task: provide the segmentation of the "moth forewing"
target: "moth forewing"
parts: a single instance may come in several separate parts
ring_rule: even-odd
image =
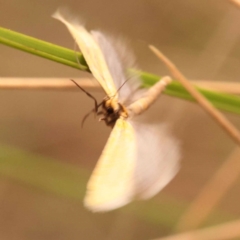
[[[111,97],[117,98],[117,90],[115,86],[107,65],[102,52],[99,46],[96,42],[91,34],[75,19],[70,16],[66,16],[67,14],[62,15],[60,11],[58,11],[53,14],[54,18],[62,22],[66,26],[77,43],[88,65],[91,72],[100,84],[108,96],[113,96]]]
[[[135,171],[137,158],[136,139],[135,132],[131,124],[123,119],[119,118],[116,123],[113,129],[101,155],[99,159],[87,185],[87,192],[84,200],[85,206],[94,211],[108,211],[123,206],[132,200],[135,194],[135,185],[133,178]]]
[[[135,94],[139,89],[141,83],[139,80],[139,73],[136,71],[129,71],[129,69],[137,69],[136,62],[134,55],[131,50],[131,49],[126,46],[126,42],[123,43],[122,39],[117,38],[117,39],[103,33],[99,31],[91,31],[92,36],[93,36],[100,48],[104,57],[116,87],[118,91],[118,98],[120,102],[126,104],[130,102],[133,102],[136,98],[138,94]]]

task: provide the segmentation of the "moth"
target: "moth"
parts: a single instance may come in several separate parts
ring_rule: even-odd
[[[61,21],[68,29],[75,40],[87,63],[91,72],[106,93],[106,96],[101,105],[101,118],[107,125],[113,127],[112,131],[92,174],[88,183],[84,203],[87,208],[95,212],[107,211],[115,209],[125,205],[136,199],[147,199],[152,197],[160,191],[163,187],[167,185],[176,174],[179,168],[179,160],[180,156],[179,151],[178,142],[169,135],[165,128],[160,125],[152,124],[147,124],[138,120],[137,116],[144,112],[157,98],[171,80],[168,76],[161,79],[152,87],[144,91],[139,90],[140,82],[138,75],[130,76],[126,74],[129,67],[131,67],[132,61],[129,61],[131,53],[122,43],[114,44],[112,40],[100,31],[87,31],[83,25],[75,18],[58,11],[52,16]]]

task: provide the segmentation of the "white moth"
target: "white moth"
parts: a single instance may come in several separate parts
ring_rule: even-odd
[[[145,91],[136,91],[140,84],[136,76],[127,81],[126,68],[122,63],[122,57],[125,53],[125,63],[130,52],[121,45],[120,48],[115,48],[110,39],[99,31],[93,31],[89,32],[75,19],[69,16],[65,17],[58,10],[53,17],[64,23],[77,43],[93,75],[100,84],[107,95],[102,104],[102,109],[103,119],[106,124],[113,127],[112,131],[104,149],[87,185],[87,190],[84,202],[85,206],[93,211],[109,211],[120,207],[130,202],[135,199],[146,199],[152,197],[171,181],[179,169],[179,160],[180,156],[177,142],[172,138],[168,134],[163,126],[145,124],[136,120],[136,116],[145,111],[157,98],[171,80],[169,77],[164,77],[152,87]]]

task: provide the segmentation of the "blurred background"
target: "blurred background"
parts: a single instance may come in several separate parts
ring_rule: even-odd
[[[231,138],[195,103],[167,96],[161,96],[148,113],[149,118],[169,125],[172,133],[181,143],[182,155],[180,172],[166,188],[151,200],[132,203],[125,207],[108,213],[94,214],[84,208],[82,202],[87,181],[105,144],[111,130],[90,116],[82,129],[81,122],[83,117],[93,106],[93,102],[80,91],[0,90],[0,239],[9,240],[34,239],[38,240],[97,239],[117,240],[150,239],[172,234],[182,215],[198,195],[199,191],[211,178],[224,161],[229,157],[236,147]],[[189,79],[234,82],[239,82],[240,70],[240,11],[226,0],[127,0],[123,1],[109,0],[97,1],[91,0],[67,1],[45,0],[41,1],[33,0],[0,0],[1,11],[0,18],[0,26],[74,50],[74,42],[64,25],[50,17],[60,5],[67,7],[86,22],[88,29],[99,29],[129,39],[134,50],[141,70],[160,75],[169,74],[165,67],[148,49],[148,44],[154,44],[174,62]],[[38,78],[48,77],[61,78],[72,78],[91,77],[87,73],[1,45],[0,46],[0,77]],[[239,203],[240,193],[240,179],[229,190],[200,227],[209,226],[238,218],[240,211]],[[240,117],[233,114],[226,114],[227,118],[240,130]],[[91,92],[98,99],[102,99],[104,93],[100,90]]]

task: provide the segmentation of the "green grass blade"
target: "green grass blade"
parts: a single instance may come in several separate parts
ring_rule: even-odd
[[[66,163],[61,162],[54,159],[35,154],[19,149],[13,147],[0,145],[0,176],[21,184],[27,187],[33,188],[43,192],[53,194],[61,198],[82,202],[85,191],[87,180],[89,174],[88,170]],[[123,211],[133,213],[139,218],[156,225],[160,224],[171,229],[177,222],[179,217],[186,209],[189,203],[185,202],[179,202],[174,198],[163,193],[161,193],[161,199],[151,199],[147,204],[143,202],[136,202],[123,208]],[[220,223],[229,220],[235,219],[237,215],[227,214],[222,212],[214,211],[206,224]]]
[[[77,53],[71,50],[34,38],[3,28],[0,28],[0,43],[4,44],[17,49],[58,62],[84,71],[89,71],[88,67],[81,53]],[[213,105],[219,109],[240,115],[240,97],[238,96],[228,94],[220,93],[208,90],[201,88],[197,88]],[[180,83],[175,81],[167,87],[165,92],[166,94],[188,100],[195,101],[188,92],[184,89]],[[143,86],[148,87],[153,85],[160,77],[152,74],[141,72],[143,82]],[[78,64],[77,58],[80,60]]]
[[[233,113],[240,114],[240,98],[239,96],[223,93],[208,90],[201,88],[197,87],[195,88],[204,95],[216,108]],[[192,101],[196,101],[178,81],[174,81],[169,85],[168,85],[165,91],[166,94],[177,97]],[[159,76],[147,73],[141,73],[141,77],[142,77],[144,83],[144,87],[149,87],[156,83],[159,79],[160,78]]]
[[[6,146],[0,146],[0,175],[14,180],[19,183],[26,184],[32,187],[61,196],[69,198],[75,200],[81,200],[84,194],[86,183],[87,176],[87,172],[69,164],[59,162],[50,158],[35,155],[26,151]]]
[[[19,33],[6,29],[0,27],[0,43],[4,44],[11,47],[45,58],[54,61],[73,67],[82,70],[88,70],[88,68],[81,53],[77,53],[73,51],[47,42]],[[79,63],[77,62],[77,58],[79,59]]]

